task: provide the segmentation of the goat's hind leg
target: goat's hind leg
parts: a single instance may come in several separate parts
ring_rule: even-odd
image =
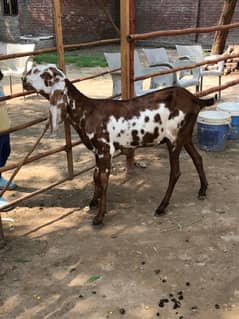
[[[188,153],[192,159],[198,173],[200,180],[200,188],[198,194],[198,198],[201,199],[205,199],[208,185],[207,179],[204,171],[202,158],[193,144],[193,142],[191,141],[183,146],[185,147],[185,148]]]
[[[165,210],[169,203],[172,194],[176,183],[181,174],[180,172],[179,161],[179,156],[182,146],[178,145],[174,148],[170,141],[167,141],[167,145],[169,153],[170,165],[170,174],[168,187],[165,195],[159,206],[156,210],[154,215],[160,215],[165,213]]]

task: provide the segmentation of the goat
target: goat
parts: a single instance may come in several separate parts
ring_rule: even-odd
[[[96,166],[94,172],[94,194],[89,207],[99,207],[97,215],[93,218],[93,225],[102,224],[104,216],[107,210],[107,193],[108,181],[111,169],[112,156],[116,150],[132,149],[166,143],[170,159],[170,174],[168,187],[165,195],[155,213],[157,215],[164,213],[172,194],[175,185],[180,175],[179,156],[183,146],[192,159],[198,173],[200,180],[199,198],[205,198],[208,184],[203,166],[202,159],[192,142],[193,128],[199,112],[203,107],[212,105],[215,98],[199,99],[184,88],[176,87],[167,88],[127,100],[95,99],[84,95],[65,77],[64,73],[54,65],[39,65],[34,67],[23,77],[23,87],[28,90],[33,89],[49,99],[50,104],[49,108],[53,131],[57,129],[59,122],[67,118],[78,133],[85,146],[95,154]]]

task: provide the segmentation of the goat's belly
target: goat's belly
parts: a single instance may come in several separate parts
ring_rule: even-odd
[[[144,132],[146,131],[142,130],[139,132],[136,130],[125,132],[120,134],[120,136],[118,135],[113,138],[111,138],[110,143],[115,149],[128,148],[134,148],[138,147],[151,146],[159,144],[165,137],[165,134],[159,132],[159,128],[155,128],[155,130],[151,132]]]

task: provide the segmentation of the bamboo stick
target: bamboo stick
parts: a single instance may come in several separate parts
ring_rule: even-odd
[[[0,192],[0,197],[2,197],[5,192],[8,188],[10,184],[21,168],[30,155],[35,149],[46,132],[49,127],[49,123],[48,121],[44,129],[34,145],[28,153],[24,158],[23,160],[19,162],[17,167],[15,171],[13,173],[5,186]]]
[[[66,118],[64,121],[65,140],[66,145],[65,149],[67,157],[67,161],[68,173],[69,179],[72,179],[73,177],[74,172],[73,161],[72,145],[71,136],[71,127],[69,122]]]
[[[199,97],[205,96],[212,93],[217,92],[220,90],[224,90],[229,87],[239,84],[239,79],[237,79],[235,80],[229,81],[224,84],[220,86],[213,87],[206,90],[200,91],[202,92],[197,92],[195,95]]]
[[[216,25],[216,26],[207,27],[193,28],[177,29],[162,31],[157,31],[139,34],[129,34],[128,37],[128,41],[144,40],[152,38],[167,36],[177,36],[194,33],[208,33],[216,31],[237,28],[239,27],[239,23],[232,23],[234,24],[229,24],[221,26]]]
[[[102,72],[102,73],[95,74],[87,77],[85,77],[81,79],[76,79],[71,81],[71,83],[81,82],[87,80],[93,79],[98,77],[103,76],[107,74],[112,74],[110,73],[116,72],[121,70],[121,68],[118,68],[114,69]]]
[[[77,44],[70,44],[64,45],[64,49],[69,49],[69,50],[87,47],[103,45],[111,44],[120,42],[120,39],[118,38],[114,38],[110,39],[100,40],[88,42]],[[0,61],[3,60],[15,58],[19,57],[30,56],[34,56],[43,54],[48,53],[56,52],[57,50],[57,48],[55,47],[51,47],[53,48],[34,50],[36,51],[31,51],[22,53],[18,53],[5,55],[0,55]]]
[[[38,160],[58,153],[62,151],[66,151],[67,147],[68,146],[64,145],[57,148],[52,149],[52,150],[40,153],[34,156],[29,157],[24,163],[23,166],[25,166],[25,165],[33,162]],[[17,167],[19,165],[17,164],[9,164],[5,166],[0,168],[0,173],[11,170]],[[72,148],[81,144],[83,143],[80,141],[76,141],[71,144]]]
[[[189,64],[185,66],[177,67],[170,69],[160,71],[149,73],[145,75],[139,76],[134,78],[134,81],[148,79],[146,78],[154,77],[160,75],[168,74],[184,70],[191,69],[205,65],[212,64],[214,64],[220,61],[226,60],[230,58],[230,59],[234,58],[239,57],[239,56],[238,52],[237,54],[230,54],[232,55],[226,54],[221,57],[213,59],[207,60],[201,61],[203,62]]]
[[[49,118],[47,117],[42,117],[44,118],[39,118],[35,120],[33,120],[29,122],[22,124],[16,126],[8,129],[6,130],[0,131],[0,133],[1,135],[6,134],[12,133],[18,131],[35,125],[45,121]]]
[[[6,205],[2,206],[0,212],[1,214],[1,210],[5,210],[23,201],[24,200],[32,198],[32,197],[44,192],[54,187],[64,183],[65,182],[70,180],[69,176],[56,182],[50,184],[40,189],[29,194],[27,194],[19,198],[12,201]],[[84,169],[79,172],[73,174],[73,178],[74,178],[83,174],[95,168],[95,164],[91,164],[90,166]],[[118,153],[112,158],[116,158],[121,155],[122,155],[122,153]]]

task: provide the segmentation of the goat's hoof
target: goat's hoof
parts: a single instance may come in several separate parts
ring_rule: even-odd
[[[92,224],[94,225],[92,226],[103,226],[103,220],[100,219],[96,216],[93,220]]]
[[[161,207],[159,207],[155,210],[155,214],[153,215],[158,216],[165,214],[166,212],[165,213],[165,208]]]
[[[199,190],[198,195],[198,199],[200,200],[204,200],[206,197],[206,189],[203,189],[203,188]]]
[[[98,206],[98,199],[92,199],[89,204],[89,207],[92,208],[97,208]]]
[[[199,193],[198,195],[198,199],[201,200],[205,200],[206,198],[206,194],[204,193],[205,194]]]

